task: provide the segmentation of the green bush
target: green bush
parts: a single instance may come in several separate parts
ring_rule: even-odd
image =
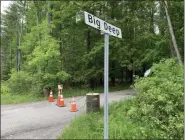
[[[109,138],[112,139],[179,139],[179,140],[183,138],[183,114],[184,110],[183,105],[183,68],[178,65],[174,59],[170,59],[165,61],[162,61],[158,64],[154,64],[152,68],[152,76],[145,78],[138,78],[135,84],[135,88],[137,92],[135,99],[124,101],[112,103],[109,107]],[[69,127],[65,128],[62,135],[58,138],[67,139],[103,139],[103,119],[104,119],[102,110],[100,113],[92,113],[84,115],[74,120]]]
[[[125,101],[115,102],[110,105],[109,106],[109,139],[148,139],[153,138],[156,134],[157,130],[153,129],[150,129],[147,125],[149,124],[145,124],[140,122],[136,122],[128,117],[127,113],[130,108],[132,104],[132,100],[127,100]],[[100,112],[96,113],[90,113],[83,115],[82,115],[71,122],[70,126],[69,126],[64,129],[62,135],[57,138],[60,139],[103,139],[104,131],[104,116],[103,107]]]
[[[28,72],[24,71],[17,72],[14,70],[12,70],[12,72],[11,76],[9,80],[7,80],[7,84],[8,86],[11,90],[13,94],[30,94],[39,96],[43,96],[42,95],[43,88],[54,87],[54,83],[53,80],[50,80],[50,84],[47,80],[47,84],[44,80],[44,75],[42,73],[30,74]]]
[[[29,92],[31,90],[32,84],[32,77],[27,73],[23,71],[18,72],[14,71],[13,70],[10,78],[7,82],[7,83],[13,94],[21,94],[25,93],[24,94]]]
[[[183,96],[184,89],[183,82],[184,81],[183,74],[183,68],[179,65],[177,63],[175,59],[169,59],[165,61],[162,61],[158,64],[154,64],[152,68],[152,76],[145,78],[138,78],[136,81],[135,86],[137,93],[134,103],[132,107],[128,113],[130,117],[139,121],[146,122],[150,122],[151,126],[149,127],[155,128],[161,132],[158,134],[158,138],[177,139],[183,139],[183,123],[184,125],[183,118],[184,109]]]
[[[8,87],[6,82],[2,81],[1,84],[1,93],[2,95],[6,95],[10,93],[11,91],[9,87]]]

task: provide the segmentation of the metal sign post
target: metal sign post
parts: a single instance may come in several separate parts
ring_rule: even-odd
[[[109,80],[108,76],[109,70],[108,72],[109,68],[109,36],[106,32],[104,35],[104,42],[105,40],[104,49],[104,139],[108,139],[108,94]]]
[[[104,39],[105,43],[104,48],[104,139],[108,139],[108,98],[109,76],[108,78],[109,70],[108,72],[109,66],[109,35],[114,36],[119,38],[123,38],[122,37],[121,29],[102,20],[89,13],[85,11],[84,12],[85,22],[86,24],[95,28],[102,31],[104,34]]]

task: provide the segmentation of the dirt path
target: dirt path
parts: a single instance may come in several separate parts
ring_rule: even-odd
[[[65,102],[67,106],[62,108],[56,106],[56,99],[54,103],[47,102],[49,101],[44,101],[14,105],[1,105],[1,139],[56,139],[57,136],[61,134],[61,132],[65,125],[70,123],[72,119],[83,113],[85,113],[86,106],[85,105],[85,97],[80,96],[75,98],[77,106],[79,110],[78,112],[69,112],[70,107],[70,103],[68,102],[72,99],[70,98],[64,98]],[[132,96],[128,94],[131,94],[135,92],[132,90],[123,90],[125,91],[111,92],[108,96],[109,102],[123,100]],[[103,105],[104,99],[104,95],[100,93],[100,104]]]

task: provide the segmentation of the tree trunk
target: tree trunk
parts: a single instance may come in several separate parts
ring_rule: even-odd
[[[25,24],[26,29],[26,33],[30,32],[29,31],[27,25],[28,27],[28,23],[27,16],[26,14],[26,26]],[[26,11],[28,11],[28,3],[26,3]]]
[[[0,47],[0,63],[1,61],[0,71],[0,73],[1,71],[0,76],[1,81],[3,78],[3,74],[4,66],[4,62],[3,55],[4,57],[3,52]]]
[[[87,33],[87,51],[89,54],[90,50],[90,43],[91,45],[90,38],[90,30],[88,30]]]
[[[159,31],[162,36],[166,35],[165,34],[165,30],[164,25],[160,25],[159,23]],[[159,9],[160,7],[160,19],[163,19],[165,17],[165,13],[163,9],[162,10],[162,5],[160,5]]]
[[[104,81],[103,83],[103,77],[101,75],[100,80],[100,86],[103,86]]]
[[[90,35],[90,31],[88,28],[87,35],[87,53],[89,53],[91,49],[91,40]],[[88,82],[89,83],[91,88],[94,89],[94,79],[92,78],[87,78],[89,79]],[[89,63],[88,66],[89,69],[91,67]]]
[[[183,63],[181,59],[181,58],[177,45],[175,37],[173,30],[173,29],[170,18],[168,11],[168,8],[167,1],[163,1],[163,3],[166,15],[168,24],[171,37],[171,40],[173,44],[173,46],[175,50],[179,63],[182,67]]]
[[[50,28],[50,25],[52,21],[52,12],[51,14],[50,9],[52,9],[50,1],[48,1],[48,5],[47,16],[46,15],[48,23],[48,28]],[[52,35],[52,30],[50,30],[50,34]]]
[[[41,18],[40,13],[41,15],[40,9],[38,3],[40,2],[36,1],[38,2],[35,1],[34,2],[36,9],[36,24],[39,25],[40,24]],[[41,46],[41,36],[39,32],[38,35],[40,44]]]
[[[129,80],[128,75],[129,75],[128,68],[126,68],[125,75],[125,83],[128,83],[129,82],[128,78]]]
[[[154,34],[154,9],[152,4],[150,15],[150,32]]]
[[[18,20],[17,18],[16,25],[16,33],[17,31],[16,36],[16,69],[18,73],[19,71],[19,52],[18,48],[19,44],[19,39],[18,26]]]
[[[124,82],[123,80],[124,78],[124,70],[122,66],[121,68],[121,84],[125,83]]]
[[[12,69],[12,46],[10,46],[10,69]]]
[[[39,25],[41,20],[39,19],[41,18],[40,13],[40,9],[38,4],[39,2],[34,0],[34,2],[36,9],[36,24]],[[40,45],[41,47],[41,35],[39,31],[38,36]],[[41,73],[41,68],[39,64],[38,69],[38,73]]]
[[[135,67],[133,62],[132,74],[132,84],[134,82],[135,78]]]
[[[172,42],[169,43],[170,47],[171,57],[175,57],[176,55],[174,51]]]
[[[114,86],[115,86],[115,78],[114,74],[115,66],[115,61],[113,59],[112,64],[112,69],[113,73],[112,71],[113,75],[111,77],[111,85]]]
[[[116,63],[115,65],[115,60],[112,60],[111,64],[112,63],[111,69],[112,73],[111,80],[111,85],[114,86],[115,86],[115,69],[116,65],[115,67]],[[114,11],[115,7],[115,1],[112,1],[111,4],[111,19],[113,20],[115,17]]]

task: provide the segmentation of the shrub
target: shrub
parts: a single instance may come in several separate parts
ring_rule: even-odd
[[[13,70],[10,78],[7,82],[8,84],[8,85],[10,88],[12,92],[12,93],[17,94],[28,93],[28,91],[30,91],[32,84],[32,77],[27,73],[23,71],[18,72],[14,71]]]
[[[146,122],[150,122],[151,126],[156,128],[156,129],[160,130],[160,137],[170,139],[183,139],[183,114],[184,110],[183,95],[184,86],[183,85],[183,68],[179,65],[177,63],[175,59],[169,59],[164,61],[162,61],[158,64],[154,64],[152,68],[152,76],[145,78],[138,78],[136,81],[135,86],[137,93],[135,100],[133,105],[129,111],[129,116],[139,121]]]
[[[9,94],[11,91],[9,87],[8,87],[6,82],[2,81],[1,84],[1,94],[4,95]]]
[[[127,116],[127,112],[130,108],[132,105],[132,100],[124,100],[126,101],[115,102],[110,105],[109,106],[109,138],[112,139],[148,139],[153,138],[153,137],[156,133],[157,130],[153,129],[150,129],[146,124],[139,122],[135,122]],[[57,139],[103,139],[104,129],[104,117],[103,108],[101,108],[101,111],[97,113],[96,112],[92,113],[84,114],[72,121],[72,122],[69,126],[64,129],[62,135]]]

